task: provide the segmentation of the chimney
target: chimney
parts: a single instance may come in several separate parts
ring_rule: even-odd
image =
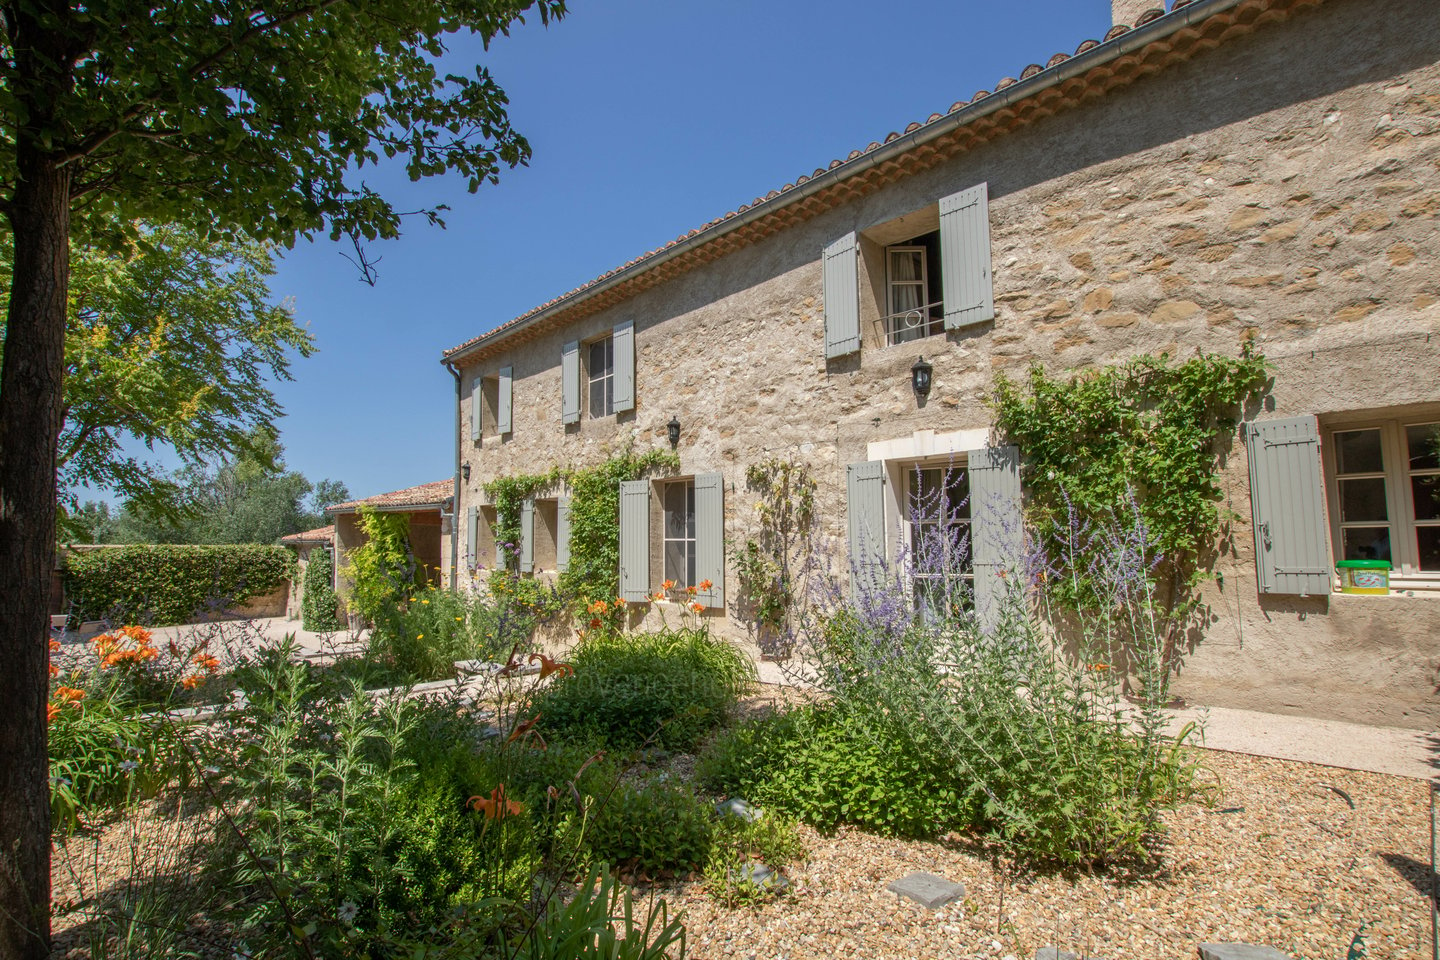
[[[1112,25],[1123,25],[1133,27],[1142,14],[1151,9],[1159,9],[1164,10],[1165,6],[1163,0],[1111,0],[1112,12]]]

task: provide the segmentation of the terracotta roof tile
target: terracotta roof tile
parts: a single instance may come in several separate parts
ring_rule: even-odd
[[[682,242],[700,235],[726,220],[746,213],[756,207],[772,201],[800,185],[841,167],[881,148],[881,142],[873,141],[862,150],[853,150],[845,157],[832,160],[826,167],[818,167],[810,177],[798,177],[795,181],[739,207],[734,211],[638,257],[628,261],[622,266],[606,272],[592,280],[445,352],[443,359],[449,361],[485,340],[489,340],[561,303],[568,301],[614,276],[634,267]],[[1279,8],[1282,19],[1289,10],[1313,5],[1323,0],[1244,0],[1239,5],[1217,13],[1214,19],[1223,28],[1228,24],[1245,23],[1247,28],[1240,32],[1249,32],[1250,24],[1267,18],[1244,17],[1242,11],[1249,9],[1252,15],[1257,9]],[[1087,39],[1078,45],[1074,57],[1086,53],[1123,36],[1135,29],[1165,17],[1167,12],[1159,6],[1145,10],[1133,25],[1116,24],[1107,31],[1102,41]],[[884,143],[890,143],[901,137],[924,130],[927,125],[938,122],[964,108],[993,95],[990,91],[980,90],[969,101],[959,100],[953,103],[945,114],[933,113],[923,122],[913,122],[906,126],[904,134],[890,133]],[[1020,75],[1022,80],[1034,77],[1065,64],[1072,56],[1056,52],[1045,65],[1029,64]],[[956,140],[963,145],[987,139],[992,133],[986,125],[994,126],[994,120],[982,118],[976,121],[982,127],[977,134],[971,134],[969,125],[962,128]],[[1124,76],[1129,68],[1116,69],[1112,63],[1099,67],[1098,75],[1104,79],[1098,83],[1100,89],[1108,89],[1108,85],[1127,82]],[[1176,43],[1162,43],[1162,55],[1174,59],[1186,59],[1189,54],[1184,50],[1177,51]],[[1217,37],[1232,35],[1227,29],[1193,45],[1198,50],[1208,49]],[[1007,76],[997,82],[994,87],[995,94],[1019,83],[1016,78]],[[1191,5],[1197,0],[1173,0],[1172,13]],[[754,232],[753,237],[768,235],[769,231],[761,229]],[[616,301],[612,300],[598,302],[597,309]],[[1190,30],[1192,40],[1200,34],[1195,30]],[[1131,57],[1115,61],[1123,66]],[[1069,94],[1060,94],[1061,101],[1071,98]],[[851,195],[853,191],[843,190],[842,195]],[[937,151],[931,149],[930,156],[938,156]],[[1040,115],[1047,115],[1053,111],[1046,109]],[[935,142],[942,145],[946,142],[943,138]],[[1049,95],[1042,90],[1035,95]],[[567,314],[555,314],[559,319]],[[743,226],[734,229],[747,229]]]
[[[318,542],[334,542],[334,525],[332,524],[306,531],[288,535],[280,538],[281,544],[294,544]]]
[[[410,506],[417,507],[426,507],[440,505],[453,495],[453,479],[446,479],[330,506],[326,508],[326,513],[353,512],[364,506],[380,509],[393,509]]]

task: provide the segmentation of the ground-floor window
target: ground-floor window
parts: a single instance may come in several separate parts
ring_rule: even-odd
[[[966,610],[973,601],[973,565],[970,546],[971,521],[970,488],[966,471],[957,465],[937,467],[916,467],[906,470],[906,502],[910,558],[914,587],[914,601],[917,612],[932,614],[957,612],[956,605]]]
[[[1377,423],[1337,427],[1330,432],[1329,457],[1331,520],[1336,560],[1385,560],[1400,575],[1440,574],[1440,422],[1391,420]]]
[[[662,489],[664,579],[674,581],[679,588],[696,584],[696,519],[694,482],[690,480],[667,482]]]

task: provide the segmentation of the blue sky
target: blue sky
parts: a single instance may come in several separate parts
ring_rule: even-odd
[[[302,241],[284,255],[270,286],[277,299],[288,298],[318,341],[319,353],[293,365],[294,381],[275,386],[288,415],[280,423],[288,465],[313,479],[339,478],[359,497],[447,477],[453,466],[453,381],[438,359],[444,351],[752,199],[986,88],[1088,38],[1100,39],[1111,24],[1108,0],[913,0],[905,4],[739,0],[573,0],[571,14],[548,28],[528,23],[487,50],[465,38],[451,44],[455,67],[483,62],[508,92],[512,122],[532,143],[533,160],[472,195],[458,178],[436,178],[414,185],[394,169],[367,170],[364,178],[406,210],[443,202],[451,207],[444,231],[414,221],[400,239],[370,248],[378,262],[379,285],[365,286],[340,243]]]

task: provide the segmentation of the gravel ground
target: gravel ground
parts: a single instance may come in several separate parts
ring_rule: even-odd
[[[889,841],[853,830],[827,838],[806,830],[809,860],[786,871],[795,887],[790,895],[757,908],[725,909],[706,896],[698,882],[671,883],[654,889],[684,911],[692,959],[737,958],[972,958],[1030,960],[1041,945],[1057,945],[1083,956],[1136,960],[1194,958],[1199,942],[1235,940],[1271,944],[1299,960],[1342,960],[1363,924],[1371,959],[1419,960],[1430,955],[1427,901],[1421,890],[1428,876],[1429,818],[1426,783],[1419,780],[1205,750],[1203,764],[1220,786],[1215,805],[1188,804],[1165,815],[1166,839],[1157,869],[1126,877],[1005,877],[982,852],[958,837],[938,842]],[[76,865],[91,891],[128,872],[139,842],[134,822],[105,828],[98,851],[92,837],[72,841],[68,852],[56,851],[56,901],[76,898]],[[968,897],[931,913],[886,891],[887,883],[917,869],[940,874],[966,885]],[[183,846],[188,826],[150,809],[142,819],[170,851]],[[746,711],[762,711],[792,697],[771,688],[747,701]],[[74,914],[56,917],[57,932],[75,924]],[[672,771],[685,779],[691,765]]]

